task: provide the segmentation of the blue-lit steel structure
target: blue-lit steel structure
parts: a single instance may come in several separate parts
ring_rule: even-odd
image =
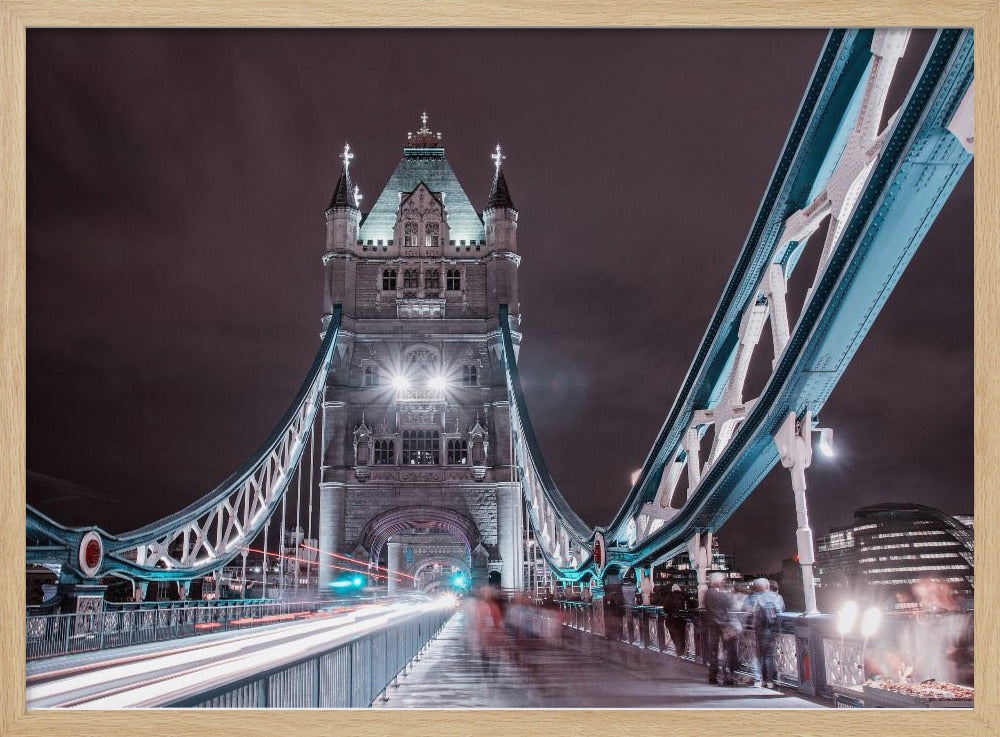
[[[790,414],[808,424],[817,416],[973,155],[951,129],[973,82],[973,38],[971,30],[938,31],[902,107],[882,129],[881,116],[893,69],[906,44],[907,32],[854,29],[830,32],[745,243],[678,394],[632,488],[612,521],[595,529],[583,522],[556,486],[533,431],[519,379],[511,319],[504,304],[497,316],[510,403],[516,464],[532,531],[548,564],[561,581],[577,581],[600,574],[609,567],[647,566],[694,547],[701,536],[718,530],[779,460],[778,437]],[[130,533],[113,536],[97,528],[66,528],[28,507],[27,522],[28,562],[53,566],[85,582],[109,574],[140,580],[189,580],[217,570],[251,544],[276,509],[299,462],[320,403],[341,323],[336,308],[316,359],[294,403],[267,442],[243,468],[202,499],[174,515]],[[784,302],[785,287],[809,238],[829,218],[819,266],[800,314],[790,322]],[[774,344],[771,374],[759,397],[744,399],[742,394],[750,359],[768,319]],[[711,430],[713,441],[703,458],[700,446]]]

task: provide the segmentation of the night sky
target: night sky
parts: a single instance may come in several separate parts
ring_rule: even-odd
[[[322,297],[323,214],[339,171],[338,154],[347,140],[357,154],[351,169],[369,207],[376,200],[424,108],[475,208],[484,207],[493,171],[489,155],[498,139],[504,145],[506,178],[520,212],[521,372],[535,429],[562,493],[589,524],[607,524],[627,493],[630,473],[641,465],[684,377],[742,245],[825,37],[823,31],[99,31],[29,30],[27,50],[27,364],[28,502],[62,522],[124,531],[180,509],[230,474],[261,444],[291,401],[317,349]],[[819,418],[835,430],[836,459],[816,458],[807,480],[814,531],[849,522],[855,507],[889,501],[917,501],[954,513],[972,513],[973,321],[972,173],[970,166]],[[794,512],[787,471],[778,467],[721,531],[720,540],[745,571],[774,570],[795,551]],[[790,301],[797,311],[822,243],[814,239],[792,280]],[[903,67],[912,76],[930,34],[912,40]],[[891,93],[890,112],[901,102],[908,80]],[[748,398],[763,385],[752,378]]]

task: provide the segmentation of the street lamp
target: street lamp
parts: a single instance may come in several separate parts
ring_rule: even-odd
[[[858,604],[854,601],[848,601],[839,609],[837,617],[837,629],[841,636],[845,636],[853,627],[858,614]]]
[[[819,431],[820,435],[818,446],[822,454],[827,457],[831,457],[834,455],[833,440],[833,428],[815,428]]]

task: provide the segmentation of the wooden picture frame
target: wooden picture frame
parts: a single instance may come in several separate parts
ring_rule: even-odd
[[[994,337],[1000,324],[1000,79],[1000,1],[964,0],[881,5],[853,0],[814,2],[792,0],[776,5],[719,1],[696,3],[673,0],[628,5],[605,1],[586,3],[552,0],[506,4],[434,2],[332,4],[310,0],[281,4],[257,0],[242,2],[178,0],[172,3],[70,3],[53,0],[0,0],[0,333],[0,445],[3,449],[0,550],[8,568],[0,586],[3,687],[0,693],[0,734],[26,736],[268,734],[291,730],[300,735],[425,735],[464,734],[545,735],[605,734],[836,735],[1000,735],[1000,665],[995,655],[1000,639],[995,612],[998,602],[997,569],[989,563],[1000,559],[1000,542],[991,524],[1000,523],[1000,503],[994,487],[1000,479],[1000,457],[995,440],[1000,434],[1000,353]],[[976,630],[976,700],[974,710],[880,710],[780,711],[616,710],[432,711],[207,711],[164,710],[104,712],[25,711],[24,576],[25,450],[25,326],[26,160],[25,97],[26,29],[33,27],[406,26],[417,21],[422,26],[590,26],[796,27],[863,26],[973,27],[976,35],[975,290],[975,510],[979,561],[986,561],[976,580],[980,613]]]

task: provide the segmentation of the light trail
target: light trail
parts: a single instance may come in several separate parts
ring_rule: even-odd
[[[168,642],[161,651],[150,653],[145,657],[113,655],[102,662],[81,668],[34,674],[27,688],[26,699],[28,708],[74,707],[99,709],[152,707],[197,694],[270,668],[279,667],[309,654],[375,631],[429,609],[452,606],[445,599],[421,602],[398,602],[382,605],[367,605],[347,614],[275,625],[264,630],[234,631],[222,640],[196,647],[179,648]]]
[[[322,563],[317,560],[316,564],[338,569],[361,575],[371,576],[376,579],[388,579],[388,576],[372,573],[366,570],[357,570],[332,563]],[[301,563],[303,559],[276,553],[267,552],[266,555],[289,560],[297,560]],[[261,554],[265,554],[264,550],[248,547],[241,548],[247,551]],[[317,549],[302,545],[303,549],[315,550]],[[401,573],[398,575],[407,575]]]
[[[394,571],[384,567],[347,556],[327,551],[322,551],[314,547],[306,545],[301,545],[303,549],[319,552],[339,559],[347,560],[356,564],[365,566],[379,570],[383,570],[392,575],[402,576],[416,581],[417,577],[398,571]]]

